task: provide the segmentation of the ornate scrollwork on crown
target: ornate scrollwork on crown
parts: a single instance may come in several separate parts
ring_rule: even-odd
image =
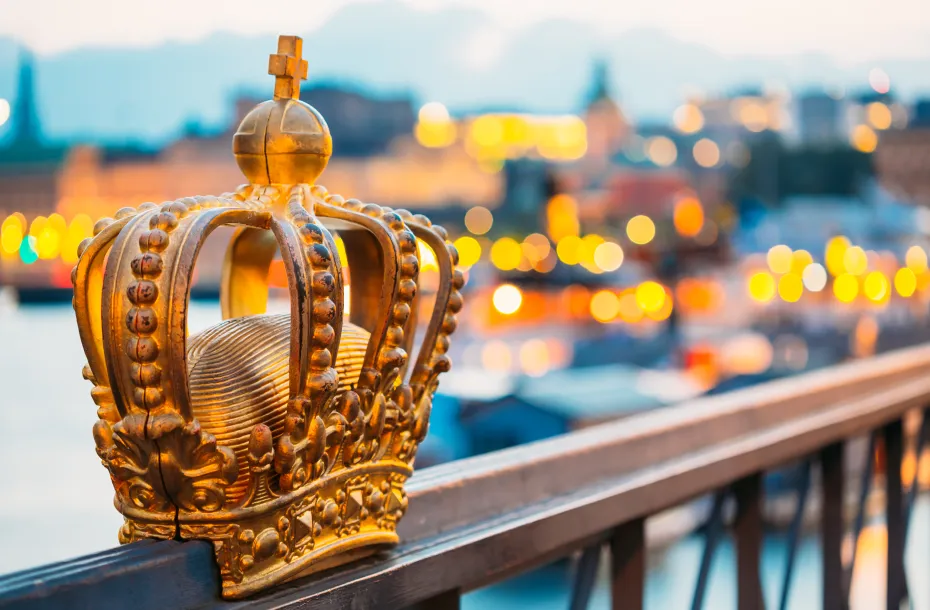
[[[416,236],[401,214],[390,209],[329,193],[320,184],[310,188],[314,208],[321,217],[338,219],[363,227],[380,240],[385,262],[385,278],[393,275],[394,281],[389,283],[390,297],[384,304],[382,328],[372,334],[372,341],[356,389],[341,396],[337,411],[345,414],[347,421],[352,423],[342,455],[344,464],[351,465],[380,459],[390,452],[395,438],[406,433],[413,404],[412,391],[402,376],[409,360],[405,346],[413,337],[414,309],[417,290],[419,263]]]
[[[71,276],[75,289],[74,303],[81,330],[98,328],[104,333],[105,320],[93,321],[94,316],[106,317],[117,309],[96,301],[87,292],[102,284],[102,261],[115,246],[120,252],[106,263],[115,267],[133,247],[128,241],[129,232],[137,240],[137,249],[129,262],[130,274],[108,273],[110,290],[123,293],[130,304],[117,335],[127,339],[114,344],[127,346],[125,350],[110,349],[115,342],[97,339],[83,341],[89,362],[83,373],[94,385],[91,394],[98,407],[98,421],[93,428],[98,455],[109,472],[117,494],[117,503],[129,508],[158,512],[179,509],[213,511],[223,507],[225,488],[238,476],[236,458],[232,451],[217,444],[192,416],[185,417],[178,400],[167,397],[164,347],[169,345],[165,306],[155,307],[160,295],[166,300],[175,288],[167,284],[174,274],[165,272],[166,262],[176,264],[180,244],[170,249],[172,236],[186,218],[189,225],[197,214],[210,209],[214,218],[220,218],[225,210],[257,210],[246,198],[246,186],[236,192],[216,197],[192,197],[160,205],[150,203],[117,211],[114,219],[103,219],[95,224],[95,236],[79,245],[80,259]],[[127,278],[128,285],[121,284],[120,278]],[[216,225],[206,224],[207,233]],[[95,303],[101,310],[91,311]],[[191,236],[185,233],[181,243]]]

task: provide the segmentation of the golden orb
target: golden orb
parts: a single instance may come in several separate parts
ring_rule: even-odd
[[[233,139],[233,151],[240,169],[252,184],[313,184],[325,168],[332,153],[332,138],[325,120],[313,107],[297,99],[274,99],[258,105],[244,117]]]

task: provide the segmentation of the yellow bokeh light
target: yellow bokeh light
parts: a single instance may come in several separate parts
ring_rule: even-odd
[[[827,244],[825,251],[825,262],[827,270],[834,276],[838,276],[845,272],[844,259],[846,251],[850,246],[850,241],[845,237],[841,236],[837,236],[830,239]]]
[[[468,231],[476,235],[482,235],[488,232],[491,228],[493,224],[493,215],[491,211],[484,207],[480,206],[475,206],[466,213],[464,219],[465,226]]]
[[[913,245],[907,250],[905,256],[905,265],[916,274],[920,274],[928,270],[928,258],[926,253],[922,247],[917,245]]]
[[[678,154],[676,146],[672,140],[664,136],[657,136],[648,139],[645,144],[645,149],[647,157],[655,164],[664,167],[670,166],[676,161]]]
[[[60,234],[47,224],[36,239],[35,249],[37,254],[40,259],[50,260],[56,258],[60,252],[61,240]]]
[[[519,288],[511,284],[502,284],[495,289],[492,296],[492,302],[496,310],[505,315],[510,315],[516,313],[521,307],[523,300],[523,295]]]
[[[888,106],[881,102],[873,102],[868,105],[866,110],[868,121],[874,129],[883,130],[887,129],[891,126],[892,120],[892,113]]]
[[[603,271],[608,272],[614,271],[621,267],[624,260],[624,253],[622,248],[619,244],[609,241],[605,241],[597,246],[594,251],[594,264]]]
[[[850,138],[852,146],[857,150],[864,153],[871,153],[876,149],[878,140],[876,132],[866,125],[857,125],[853,130]]]
[[[574,265],[580,262],[579,252],[582,246],[582,241],[579,237],[572,235],[564,238],[558,242],[556,250],[559,260],[568,265]]]
[[[889,296],[890,290],[890,286],[887,277],[882,273],[878,271],[873,271],[867,275],[863,283],[863,293],[868,299],[874,302],[881,302]]]
[[[429,102],[421,107],[418,114],[418,122],[415,126],[414,133],[415,137],[420,144],[426,147],[435,148],[448,146],[455,142],[456,134],[456,125],[451,119],[445,106],[438,102]]]
[[[917,279],[914,271],[909,268],[901,268],[896,273],[894,279],[895,288],[899,295],[906,298],[913,295],[917,286]]]
[[[25,234],[25,222],[20,220],[18,216],[14,215],[6,218],[0,226],[0,249],[3,253],[11,255],[17,253],[20,247],[23,238]]]
[[[456,128],[454,123],[448,122],[446,123],[416,123],[414,134],[418,142],[423,146],[429,148],[440,148],[448,146],[455,142]]]
[[[597,247],[606,242],[602,236],[595,234],[590,234],[583,237],[577,253],[578,258],[581,265],[588,270],[594,273],[601,273],[602,269],[596,265],[594,255]]]
[[[865,273],[868,267],[868,258],[864,250],[858,246],[853,246],[845,250],[843,261],[843,265],[846,273],[853,275],[861,275]]]
[[[649,217],[644,215],[637,215],[630,219],[627,224],[626,231],[627,235],[631,242],[638,245],[648,244],[655,236],[655,225]]]
[[[751,298],[757,302],[764,303],[771,301],[774,297],[776,292],[776,283],[774,278],[769,272],[757,272],[750,277],[748,283],[748,291]]]
[[[713,141],[707,138],[703,138],[696,143],[693,148],[693,156],[697,164],[705,168],[711,168],[717,165],[720,159],[720,150],[717,144]]]
[[[783,274],[787,273],[791,270],[793,258],[792,251],[788,245],[780,244],[770,248],[766,256],[767,265],[772,272],[778,274]]]
[[[703,227],[704,223],[704,213],[703,208],[699,200],[695,197],[688,196],[680,199],[676,202],[673,215],[673,221],[677,232],[684,237],[694,237],[698,235]]]
[[[616,294],[609,290],[601,290],[594,294],[590,302],[590,311],[592,316],[598,321],[604,323],[614,320],[620,312],[620,300]]]
[[[635,289],[627,289],[621,295],[619,301],[619,314],[622,320],[628,323],[637,323],[643,318],[644,313],[637,302],[635,293]]]
[[[801,249],[792,252],[791,271],[801,276],[807,267],[808,266],[813,263],[813,257],[808,251]]]
[[[497,146],[501,144],[503,140],[503,127],[499,117],[492,115],[484,115],[477,118],[471,123],[470,130],[470,138],[477,144],[482,147],[489,148]]]
[[[673,114],[673,122],[676,128],[681,132],[690,134],[701,130],[704,125],[704,116],[700,109],[694,104],[689,103],[678,107]]]
[[[658,312],[663,306],[667,297],[665,289],[662,285],[654,281],[646,281],[637,286],[635,294],[637,303],[644,312]]]
[[[492,246],[490,252],[490,259],[493,265],[499,269],[505,271],[509,271],[515,269],[519,265],[522,258],[522,249],[519,243],[513,239],[508,237],[504,237],[496,241]]]
[[[804,288],[803,282],[801,276],[793,272],[788,272],[779,279],[777,289],[779,296],[786,302],[792,303],[798,301],[802,296]]]
[[[818,263],[811,263],[805,267],[802,274],[802,278],[805,288],[812,292],[819,292],[823,290],[826,284],[828,278],[827,273],[824,267]]]
[[[855,276],[848,274],[841,274],[835,278],[833,285],[834,294],[839,301],[847,303],[852,302],[857,297],[859,289],[859,282]]]
[[[646,312],[646,315],[651,319],[655,321],[663,321],[669,318],[673,309],[673,299],[669,291],[666,289],[666,298],[663,300],[662,305],[658,310]]]
[[[69,225],[62,245],[60,254],[62,261],[68,264],[74,264],[78,261],[77,249],[81,241],[92,236],[93,222],[89,216],[80,212],[71,221]]]
[[[550,238],[557,243],[568,236],[577,236],[580,230],[577,207],[577,203],[574,198],[566,194],[559,194],[552,197],[547,204],[546,212],[547,230]]]
[[[482,251],[481,245],[475,238],[468,236],[464,236],[455,240],[453,244],[458,252],[459,256],[459,265],[462,267],[469,267],[477,263],[480,259]]]
[[[37,216],[30,224],[28,234],[33,237],[38,238],[38,237],[44,229],[47,223],[48,219],[43,216]]]

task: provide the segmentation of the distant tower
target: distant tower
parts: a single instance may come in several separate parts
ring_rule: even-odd
[[[12,113],[14,124],[13,140],[20,144],[28,142],[38,142],[40,138],[40,127],[35,104],[33,56],[27,49],[22,48],[20,52],[20,65],[16,101]]]
[[[586,100],[584,119],[587,127],[588,147],[588,157],[597,160],[605,160],[621,148],[630,133],[630,126],[618,105],[611,96],[607,62],[603,58],[595,61],[592,85]]]

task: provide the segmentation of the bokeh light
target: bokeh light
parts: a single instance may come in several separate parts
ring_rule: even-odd
[[[812,292],[819,292],[823,290],[826,285],[828,277],[826,270],[823,266],[818,263],[812,263],[805,267],[802,276],[803,283],[806,289]]]
[[[707,138],[703,138],[694,144],[692,153],[696,163],[700,166],[706,168],[711,168],[717,165],[720,160],[720,150],[717,144],[713,141]]]
[[[595,320],[604,323],[614,320],[618,315],[620,311],[620,300],[614,292],[609,290],[600,290],[592,296],[590,303],[590,313]]]
[[[845,236],[837,236],[830,239],[827,244],[825,251],[825,262],[827,270],[834,276],[838,276],[845,272],[845,267],[844,262],[846,250],[851,246],[850,242]]]
[[[850,138],[852,146],[857,150],[864,153],[871,153],[876,149],[878,141],[877,135],[873,129],[866,125],[857,125],[852,131]]]
[[[774,274],[783,274],[787,273],[791,270],[793,258],[792,251],[789,247],[783,244],[779,244],[770,248],[766,256],[766,261],[769,268]]]
[[[843,266],[846,273],[857,276],[865,273],[868,267],[868,258],[864,250],[858,246],[852,246],[845,250],[843,261]]]
[[[593,257],[595,265],[601,270],[607,272],[611,272],[620,268],[624,260],[624,253],[622,247],[617,243],[610,241],[604,241],[595,248]]]
[[[858,295],[859,289],[859,281],[855,276],[848,274],[841,274],[835,278],[833,285],[834,294],[838,300],[845,303],[849,303],[855,300]]]
[[[873,271],[866,276],[863,282],[863,293],[870,301],[879,302],[886,300],[890,293],[890,286],[887,277],[879,271]]]
[[[664,287],[660,284],[654,281],[646,281],[637,286],[635,294],[637,303],[644,312],[657,312],[663,307],[667,298],[667,294]]]
[[[655,236],[655,225],[649,217],[644,215],[637,215],[630,219],[627,224],[626,231],[627,235],[631,242],[638,245],[644,245],[650,243]]]
[[[438,148],[451,145],[456,140],[456,125],[451,119],[446,107],[439,102],[430,102],[423,105],[419,110],[417,123],[414,132],[415,137],[422,146],[430,148]]]
[[[777,288],[779,296],[786,302],[794,303],[800,299],[803,293],[804,288],[801,276],[792,272],[788,272],[779,279]]]
[[[516,313],[520,308],[523,302],[523,295],[519,288],[511,284],[502,284],[495,289],[492,296],[492,302],[496,310],[505,315],[510,315]]]
[[[499,269],[505,271],[509,271],[517,268],[522,258],[522,249],[520,243],[509,237],[504,237],[493,243],[490,252],[490,259],[493,265]]]
[[[918,245],[913,245],[906,251],[905,258],[905,265],[916,274],[920,274],[926,272],[928,269],[928,258],[924,249]]]
[[[568,236],[559,241],[556,248],[558,258],[564,263],[568,265],[577,265],[580,261],[579,253],[582,246],[582,239],[576,236]]]
[[[646,140],[645,147],[647,157],[655,164],[662,167],[668,167],[675,163],[678,153],[675,143],[670,139],[664,136],[656,136]]]
[[[690,103],[679,106],[674,112],[673,117],[673,122],[676,128],[683,133],[690,134],[700,131],[704,125],[704,116],[700,109],[694,104]]]
[[[888,93],[890,89],[890,79],[886,72],[880,68],[876,67],[871,69],[869,73],[868,80],[871,87],[877,92],[883,94]]]
[[[493,215],[491,211],[482,206],[475,206],[468,210],[464,218],[465,225],[468,231],[476,235],[484,235],[490,230],[493,224]]]
[[[459,256],[459,265],[463,267],[469,267],[477,263],[480,259],[482,252],[481,244],[474,238],[470,236],[464,236],[455,240],[453,244],[458,252]]]
[[[749,294],[752,299],[761,303],[766,303],[772,300],[776,293],[776,283],[774,278],[769,272],[757,272],[750,277],[747,285]]]
[[[698,235],[703,227],[704,223],[704,213],[703,208],[699,200],[695,197],[682,197],[676,202],[673,215],[673,221],[677,232],[684,237],[694,237]]]
[[[913,270],[909,268],[901,268],[896,273],[894,277],[894,286],[899,295],[906,298],[913,295],[917,286],[917,279]]]
[[[868,105],[866,109],[866,114],[868,121],[873,128],[880,130],[888,129],[892,123],[892,113],[888,106],[881,102],[873,102]]]

